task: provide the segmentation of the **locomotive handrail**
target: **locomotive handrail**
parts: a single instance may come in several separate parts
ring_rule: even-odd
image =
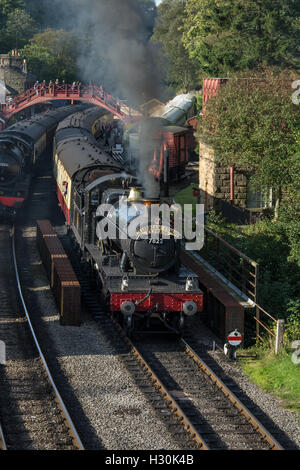
[[[130,179],[128,178],[136,179],[138,178],[133,175],[124,172],[122,173],[115,173],[108,175],[103,176],[97,179],[88,185],[84,190],[85,193],[89,192],[95,187],[102,183],[111,179],[119,178]]]
[[[250,258],[211,230],[204,226],[205,242],[201,254],[208,261],[219,271],[223,274],[234,284],[238,285],[239,289],[247,295],[251,297],[254,302],[257,302],[258,296],[258,283],[259,263]],[[208,259],[206,251],[209,244],[213,244],[214,250],[210,249]]]

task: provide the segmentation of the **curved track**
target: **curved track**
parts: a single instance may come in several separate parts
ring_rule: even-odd
[[[0,448],[11,450],[43,450],[84,449],[75,427],[55,385],[31,323],[29,313],[24,300],[18,270],[15,248],[14,228],[7,225],[0,225],[0,245],[1,255],[0,276],[0,297],[2,308],[0,314],[0,336],[6,345],[7,356],[6,364],[0,366]]]

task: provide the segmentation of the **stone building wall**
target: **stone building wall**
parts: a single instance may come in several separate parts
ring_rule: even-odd
[[[216,164],[215,173],[215,192],[214,197],[217,199],[221,199],[228,202],[231,202],[230,174],[230,169]],[[234,205],[244,209],[247,204],[247,177],[235,168],[233,178],[233,189],[234,197],[232,202]]]
[[[225,167],[216,162],[214,149],[200,140],[199,163],[199,177],[200,199],[200,203],[204,204],[206,211],[212,209],[221,209],[222,204],[220,203],[226,202],[231,204],[230,167]],[[235,168],[233,178],[234,186],[234,198],[232,202],[234,206],[245,209],[247,204],[247,177],[242,172]]]
[[[200,200],[200,204],[204,204],[206,211],[214,208],[214,197],[216,188],[215,185],[215,169],[216,165],[214,157],[214,153],[213,149],[204,143],[200,141],[199,150],[199,178]]]
[[[17,94],[25,92],[29,88],[33,86],[35,81],[35,77],[27,72],[27,63],[22,58],[15,53],[17,55],[0,54],[0,81],[4,82],[5,86],[6,86],[8,91],[7,96],[13,96]]]

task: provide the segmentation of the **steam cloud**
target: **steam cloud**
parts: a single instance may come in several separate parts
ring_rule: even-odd
[[[160,75],[157,69],[154,50],[149,40],[149,24],[147,24],[147,16],[142,8],[142,0],[68,0],[63,2],[63,11],[61,0],[54,0],[51,4],[51,10],[55,9],[59,12],[63,13],[55,27],[61,27],[72,31],[80,37],[86,38],[85,43],[80,45],[77,63],[80,75],[85,83],[102,84],[106,90],[117,97],[128,100],[128,104],[137,105],[151,98],[160,96]],[[147,171],[152,160],[154,148],[153,139],[153,129],[143,128],[141,135],[142,148],[140,154],[138,174],[142,179],[147,197],[157,197],[159,193],[159,186],[152,175]]]
[[[160,129],[160,123],[157,119],[149,118],[140,123],[139,137],[140,145],[141,145],[140,152],[140,156],[139,163],[137,171],[137,175],[140,180],[143,184],[143,187],[146,198],[158,198],[160,194],[160,185],[151,172],[149,172],[149,165],[152,163],[155,146],[159,150],[159,143],[157,140],[157,136]]]
[[[92,81],[106,86],[109,92],[127,100],[134,105],[140,104],[147,99],[160,96],[160,75],[156,65],[155,50],[148,40],[149,34],[149,19],[142,7],[143,2],[139,0],[67,0],[63,2],[55,0],[51,2],[51,10],[48,1],[47,13],[57,9],[59,17],[54,19],[56,28],[60,27],[72,31],[79,39],[83,38],[83,42],[79,44],[79,53],[77,62],[79,73],[83,81],[87,82]]]

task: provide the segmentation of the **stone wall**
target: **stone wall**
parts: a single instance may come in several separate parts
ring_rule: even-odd
[[[230,175],[230,171],[229,167],[224,167],[217,165],[215,169],[215,193],[214,197],[218,199],[222,199],[228,202],[231,202]],[[233,204],[237,206],[242,208],[246,208],[247,198],[247,180],[246,176],[236,169],[234,169],[233,182],[234,183],[233,188],[234,195]]]
[[[0,54],[0,80],[4,82],[9,92],[8,96],[17,94],[22,93],[33,86],[35,81],[35,77],[27,73],[27,63],[19,55],[11,56],[7,54]]]
[[[34,79],[29,79],[21,72],[17,69],[11,69],[13,68],[9,69],[4,69],[2,74],[3,78],[1,78],[0,79],[4,81],[5,85],[6,85],[15,91],[17,94],[22,93],[33,86],[34,82]],[[1,71],[0,73],[0,77],[1,77]]]
[[[229,167],[222,166],[215,161],[215,154],[214,149],[200,140],[199,163],[199,177],[200,199],[200,203],[204,204],[205,210],[216,209],[220,209],[221,207],[219,202],[223,201],[231,203],[230,172]],[[247,178],[242,172],[235,168],[233,177],[234,185],[234,197],[233,204],[245,210],[247,202]]]
[[[200,141],[199,150],[199,177],[200,199],[199,203],[204,205],[206,211],[214,208],[214,199],[216,187],[215,182],[215,168],[216,166],[213,149],[204,143]]]

